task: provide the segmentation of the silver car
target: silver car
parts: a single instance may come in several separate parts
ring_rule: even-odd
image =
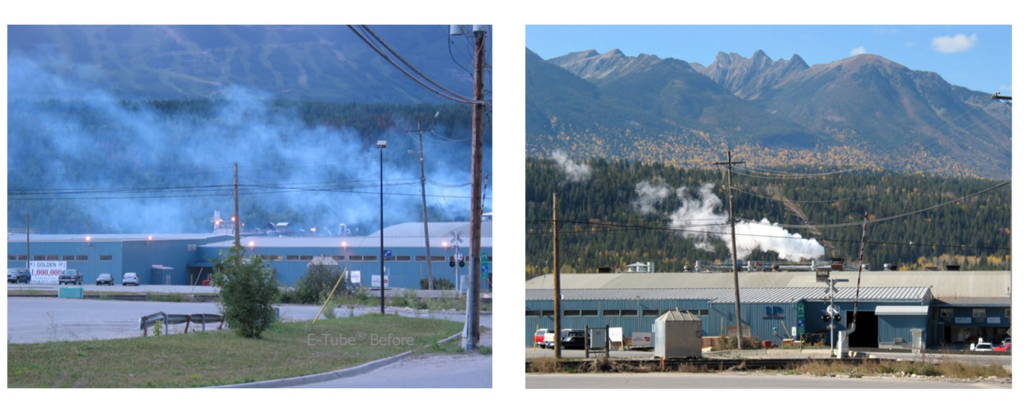
[[[132,285],[139,286],[139,280],[137,274],[133,272],[128,272],[123,275],[122,281],[122,286],[128,285]]]

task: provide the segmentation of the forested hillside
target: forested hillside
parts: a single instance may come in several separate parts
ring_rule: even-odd
[[[711,169],[686,169],[663,164],[593,159],[576,169],[589,169],[589,178],[569,180],[563,161],[528,159],[526,168],[527,278],[551,272],[552,193],[559,196],[560,243],[562,271],[593,272],[602,266],[625,270],[625,265],[639,261],[655,263],[657,271],[680,271],[697,261],[729,263],[729,250],[717,231],[700,229],[728,213],[725,172]],[[736,217],[748,225],[766,218],[771,223],[824,225],[850,223],[847,227],[790,229],[790,233],[799,233],[803,239],[813,238],[824,247],[824,257],[842,257],[855,261],[860,245],[862,216],[866,211],[872,220],[925,209],[1000,185],[1003,181],[947,177],[876,170],[816,169],[787,169],[739,166],[734,173]],[[868,225],[865,261],[878,269],[886,262],[907,269],[919,269],[930,265],[961,264],[966,269],[1006,268],[1010,252],[1010,186],[1006,185],[949,205]],[[752,250],[749,260],[777,260],[780,254],[761,250],[776,240],[790,241],[790,236],[744,236],[739,226],[736,233],[740,251]],[[701,193],[701,187],[711,183],[710,194]],[[696,218],[699,211],[709,218]],[[706,250],[697,247],[706,241]]]

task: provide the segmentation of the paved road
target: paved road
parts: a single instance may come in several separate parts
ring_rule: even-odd
[[[301,388],[492,388],[492,355],[469,354],[426,354],[413,356],[396,363],[362,375],[325,382],[306,385]],[[492,346],[491,325],[491,317],[481,315],[481,325],[488,328],[481,333],[480,346]]]
[[[1010,370],[1011,360],[1011,355],[1000,353],[990,353],[986,354],[968,353],[962,354],[950,353],[944,354],[928,353],[923,356],[928,362],[953,361],[966,364],[983,365],[1001,365]],[[888,352],[871,352],[872,355],[879,358],[894,359],[913,360],[919,361],[922,359],[922,355],[913,355],[908,353]]]
[[[527,374],[526,379],[526,388],[531,389],[556,388],[577,389],[650,389],[654,388],[683,389],[823,389],[838,388],[861,389],[1010,389],[1012,385],[992,382],[963,383],[924,379],[848,378],[839,378],[804,376],[768,375],[752,375],[721,373],[717,374],[669,374],[656,373],[652,374]]]
[[[141,332],[138,328],[141,316],[161,312],[177,314],[208,313],[218,313],[217,303],[134,302],[130,301],[67,299],[46,298],[7,298],[8,343],[28,343],[70,340],[111,339],[141,336]],[[311,305],[280,305],[282,319],[288,321],[312,320],[316,315],[320,307]],[[403,316],[432,317],[464,322],[464,314],[453,312],[429,313],[425,311],[416,312],[401,307],[398,312]],[[379,312],[379,308],[373,307],[353,308],[354,316]],[[339,317],[348,317],[349,308],[337,308],[336,313]],[[184,325],[170,326],[170,333],[180,333]],[[387,314],[392,314],[395,308],[386,308]],[[215,325],[207,329],[216,329]]]

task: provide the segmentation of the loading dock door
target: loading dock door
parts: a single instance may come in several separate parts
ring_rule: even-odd
[[[857,315],[857,322],[856,331],[849,336],[849,347],[854,348],[878,348],[878,318],[874,311],[869,312],[861,311]],[[853,315],[853,311],[848,311],[846,317],[846,321],[852,321]]]

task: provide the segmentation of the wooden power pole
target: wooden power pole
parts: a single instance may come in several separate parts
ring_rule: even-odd
[[[471,261],[467,308],[469,327],[469,337],[464,339],[464,349],[468,351],[476,349],[480,334],[479,323],[479,310],[481,262],[481,227],[483,207],[482,202],[483,127],[483,118],[485,109],[483,92],[485,56],[485,42],[486,30],[475,30],[473,34],[475,38],[473,106],[472,117],[472,171],[471,232],[470,249]]]
[[[729,220],[731,231],[732,268],[734,283],[735,307],[735,311],[737,327],[737,349],[742,349],[742,325],[741,310],[740,293],[738,279],[738,263],[736,243],[735,223],[734,214],[733,198],[732,169],[733,165],[743,164],[746,162],[735,162],[731,160],[731,149],[728,153],[728,158],[727,162],[717,162],[712,165],[726,165],[728,168],[729,209]]]
[[[560,306],[561,295],[560,290],[559,246],[558,237],[558,221],[557,194],[553,193],[553,258],[554,270],[553,272],[554,284],[554,353],[556,359],[561,358],[560,335],[561,330],[560,317],[561,317]]]
[[[425,172],[424,163],[423,134],[424,130],[418,120],[416,130],[407,132],[417,132],[419,139],[419,157],[421,173],[421,196],[424,232],[426,250],[427,264],[427,270],[428,290],[434,290],[434,278],[433,278],[430,241],[427,210],[425,192]]]

